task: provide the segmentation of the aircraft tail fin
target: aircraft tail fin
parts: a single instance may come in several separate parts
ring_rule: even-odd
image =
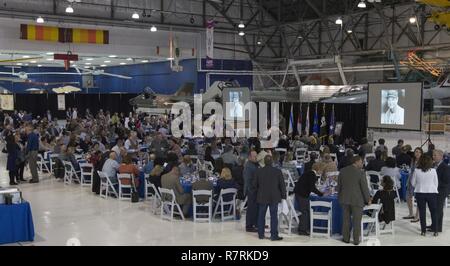
[[[194,87],[194,83],[193,83],[187,82],[189,83],[184,83],[180,88],[175,94],[175,96],[191,96],[193,93]]]

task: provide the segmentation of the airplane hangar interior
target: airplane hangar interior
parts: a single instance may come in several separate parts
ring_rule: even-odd
[[[231,246],[236,249],[254,246],[253,260],[275,259],[277,255],[264,249],[280,246],[450,246],[450,70],[450,0],[0,0],[0,187],[0,248],[6,246],[179,246],[190,252],[168,257],[168,261],[231,260],[231,253],[200,256],[195,247]]]

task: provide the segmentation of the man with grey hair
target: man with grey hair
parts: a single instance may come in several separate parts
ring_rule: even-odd
[[[268,207],[270,210],[270,216],[271,222],[270,227],[271,231],[271,241],[276,241],[284,239],[278,235],[278,204],[281,203],[282,199],[286,199],[287,193],[282,172],[273,166],[273,160],[271,155],[266,155],[264,158],[264,167],[258,169],[255,174],[256,178],[257,201],[259,210],[258,211],[258,233],[259,239],[264,239],[265,221],[266,213]]]
[[[444,212],[446,198],[450,195],[450,168],[443,160],[444,151],[436,149],[433,152],[433,159],[438,177],[438,186],[437,209],[437,228],[436,226],[438,232],[442,232],[442,228]],[[427,228],[430,230],[435,225],[432,225]]]

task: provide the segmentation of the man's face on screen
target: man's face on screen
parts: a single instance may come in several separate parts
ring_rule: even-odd
[[[394,110],[398,103],[398,98],[396,97],[388,97],[387,103],[390,110]]]

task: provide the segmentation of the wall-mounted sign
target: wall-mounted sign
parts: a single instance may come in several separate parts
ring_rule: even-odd
[[[105,30],[82,29],[72,28],[63,28],[47,26],[29,25],[25,24],[21,24],[20,31],[20,38],[24,40],[45,41],[67,43],[78,43],[101,44],[109,44],[109,31]]]

